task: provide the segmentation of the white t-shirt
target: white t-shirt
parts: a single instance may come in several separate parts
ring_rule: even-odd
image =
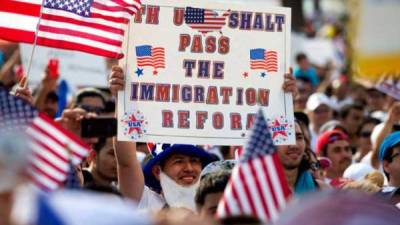
[[[160,210],[165,207],[166,203],[166,202],[162,195],[155,192],[146,186],[145,185],[141,199],[138,205],[138,209],[147,210]]]

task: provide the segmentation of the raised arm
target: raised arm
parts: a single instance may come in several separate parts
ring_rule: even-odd
[[[117,141],[114,137],[114,145],[115,153],[117,161],[118,177],[119,185],[120,190],[123,195],[136,201],[140,201],[144,188],[144,177],[140,163],[136,156],[136,143],[132,142]],[[124,89],[124,79],[123,70],[119,67],[115,66],[112,68],[112,72],[109,79],[109,85],[111,93],[116,96],[118,91]]]
[[[376,141],[372,147],[373,147],[372,154],[371,163],[375,169],[379,169],[379,165],[380,165],[378,158],[378,154],[380,146],[386,136],[388,136],[392,131],[393,133],[393,125],[398,123],[399,121],[400,123],[400,102],[395,102],[391,107],[389,110],[387,120],[384,122],[384,126],[378,135]]]

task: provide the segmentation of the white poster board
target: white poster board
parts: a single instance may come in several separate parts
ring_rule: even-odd
[[[100,87],[107,87],[107,81],[108,73],[105,59],[104,57],[96,56],[80,52],[50,48],[41,46],[36,46],[32,62],[32,66],[29,77],[29,82],[33,84],[38,84],[41,80],[46,67],[50,58],[59,58],[59,63],[60,79],[65,79],[70,86],[77,87],[89,86]],[[33,45],[27,44],[20,44],[20,49],[22,62],[26,72],[28,68],[29,61],[31,54]]]
[[[127,58],[120,61],[121,66],[126,69],[126,82],[125,91],[118,94],[118,139],[142,142],[224,145],[244,145],[257,112],[261,108],[264,112],[272,132],[275,144],[295,144],[293,107],[291,94],[285,94],[282,89],[285,71],[289,71],[291,13],[289,8],[269,7],[262,3],[249,1],[226,4],[210,1],[144,0],[142,14],[137,16],[131,23],[125,54]]]

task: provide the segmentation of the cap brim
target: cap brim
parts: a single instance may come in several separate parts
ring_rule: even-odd
[[[165,160],[172,154],[180,154],[187,155],[200,158],[202,165],[203,169],[208,163],[212,162],[212,156],[202,149],[192,145],[172,145],[156,156],[151,159],[143,166],[143,170],[145,181],[145,185],[149,187],[158,192],[160,192],[161,188],[159,180],[153,175],[152,170],[153,166],[157,165],[161,162]]]

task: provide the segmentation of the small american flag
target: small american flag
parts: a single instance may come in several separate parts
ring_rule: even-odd
[[[251,49],[250,52],[250,68],[253,69],[263,69],[268,71],[269,72],[276,72],[278,71],[277,52],[275,51],[267,51],[264,49],[259,48],[257,49]]]
[[[223,13],[220,17],[217,12],[207,9],[187,7],[185,11],[185,23],[190,27],[204,34],[214,31],[220,31],[225,24],[226,24],[226,19],[230,13],[230,11],[229,10]]]
[[[122,58],[123,56],[121,48],[125,30],[130,19],[140,9],[140,0],[44,0],[42,6],[42,0],[31,0],[27,1],[11,0],[4,0],[0,6],[0,38],[18,42],[34,43],[36,27],[39,21],[41,6],[42,8],[42,13],[37,36],[37,44],[51,47],[82,51],[93,54],[114,58]]]
[[[165,52],[164,48],[160,47],[153,47],[150,45],[143,45],[141,46],[137,46],[136,49],[137,63],[138,67],[151,66],[155,68],[155,69],[160,68],[165,68]]]
[[[257,217],[266,222],[277,219],[280,211],[283,209],[291,195],[289,187],[284,174],[283,168],[280,162],[262,111],[260,110],[258,114],[248,143],[243,153],[240,157],[239,165],[234,168],[231,178],[224,192],[224,194],[218,206],[217,213],[218,217],[224,217],[232,215],[252,215]]]
[[[61,127],[43,113],[39,113],[36,109],[23,100],[14,96],[8,94],[6,90],[0,88],[0,126],[1,130],[9,130],[26,131],[29,138],[29,144],[33,153],[29,161],[28,170],[32,183],[37,187],[45,191],[49,191],[57,189],[66,179],[71,168],[70,164],[77,166],[89,152],[87,145],[68,131]]]

